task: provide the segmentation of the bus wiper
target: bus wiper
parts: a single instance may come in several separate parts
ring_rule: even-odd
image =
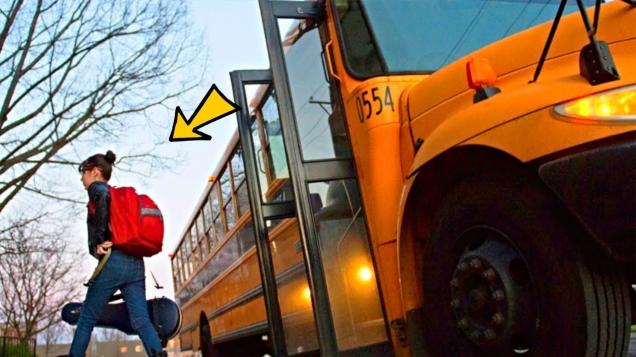
[[[597,41],[594,37],[597,31],[600,14],[601,0],[596,0],[593,26],[591,25],[583,4],[582,0],[576,0],[591,44],[584,46],[580,53],[579,57],[580,75],[587,79],[590,84],[596,85],[620,79],[620,78],[608,46],[604,41]],[[560,4],[535,72],[534,77],[529,83],[533,83],[537,81],[540,74],[548,52],[568,0],[562,0]],[[623,0],[634,2],[635,0]]]

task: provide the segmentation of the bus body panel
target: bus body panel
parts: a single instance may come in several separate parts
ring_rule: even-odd
[[[414,138],[424,138],[425,143],[418,152],[409,171],[413,174],[431,159],[450,148],[465,142],[476,143],[501,148],[524,162],[592,140],[618,134],[636,129],[636,125],[589,125],[572,123],[551,111],[554,105],[594,93],[636,83],[636,39],[610,45],[617,66],[621,70],[621,80],[615,81],[592,87],[578,73],[578,54],[572,54],[547,62],[539,82],[513,90],[506,90],[506,82],[519,81],[531,77],[534,70],[529,67],[500,79],[502,92],[484,101],[472,104],[473,91],[466,91],[452,100],[441,104],[414,118],[411,124]],[[513,122],[522,122],[526,131],[516,130],[514,136],[498,134],[497,130],[487,134],[491,129]],[[413,87],[408,92],[410,104],[425,96],[421,87]],[[531,120],[521,121],[525,116],[531,116]],[[543,120],[537,123],[539,117]]]
[[[265,308],[261,291],[256,295],[241,304],[227,309],[227,306],[248,295],[255,295],[249,293],[260,287],[260,278],[258,262],[254,246],[241,259],[237,261],[221,275],[195,296],[191,298],[191,301],[183,306],[184,326],[181,333],[188,336],[192,333],[198,336],[198,318],[201,312],[207,315],[214,314],[210,321],[213,340],[249,327],[266,320]],[[276,275],[292,270],[302,261],[302,256],[296,247],[299,240],[298,231],[298,223],[296,219],[287,219],[272,230],[271,239],[275,248],[272,254]],[[283,286],[279,295],[281,310],[284,316],[311,314],[311,301],[306,292],[307,286],[293,280],[292,283]],[[194,339],[194,348],[198,349],[198,340]],[[217,315],[216,310],[228,309]]]

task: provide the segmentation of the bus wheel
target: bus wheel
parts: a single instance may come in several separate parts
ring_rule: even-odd
[[[630,317],[629,286],[626,277],[612,260],[604,258],[602,253],[590,254],[590,249],[583,247],[584,235],[562,211],[540,183],[520,176],[489,174],[465,179],[445,198],[434,220],[431,236],[425,245],[423,267],[424,318],[429,322],[424,332],[426,344],[432,355],[447,356],[493,355],[572,356],[626,356],[629,340]]]
[[[200,320],[200,346],[201,352],[204,357],[216,355],[212,342],[210,325],[206,315],[203,313],[201,313]]]

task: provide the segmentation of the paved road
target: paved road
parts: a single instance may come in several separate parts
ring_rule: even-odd
[[[636,357],[636,333],[632,333],[631,335],[629,351],[628,357]]]

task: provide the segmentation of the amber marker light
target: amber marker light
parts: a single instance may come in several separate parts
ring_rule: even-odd
[[[359,268],[357,273],[358,275],[358,279],[363,282],[368,282],[372,280],[373,274],[371,270],[371,269],[366,266],[364,266]]]
[[[636,124],[636,86],[629,86],[588,96],[572,101],[560,104],[555,107],[555,112],[562,116],[567,120],[579,123],[598,124]]]
[[[311,292],[308,286],[303,289],[302,295],[305,300],[309,302],[311,301]]]

